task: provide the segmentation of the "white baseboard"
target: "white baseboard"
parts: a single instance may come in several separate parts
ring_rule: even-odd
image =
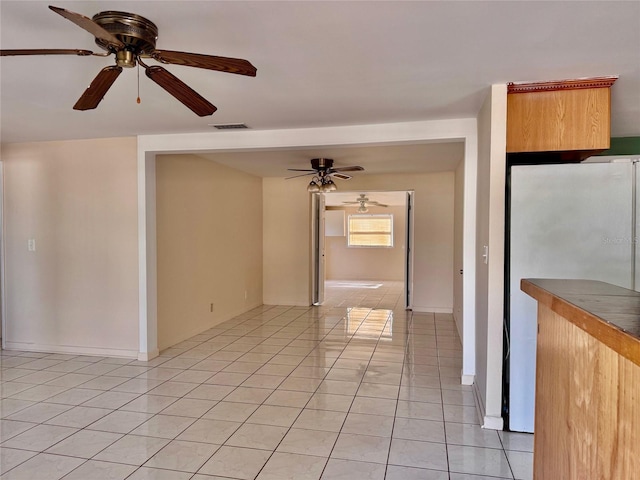
[[[81,346],[55,345],[28,343],[12,342],[7,340],[5,344],[5,349],[12,350],[47,353],[55,353],[77,355],[84,355],[110,357],[138,359],[138,351],[134,350],[118,349],[97,347]]]
[[[481,397],[478,387],[477,382],[473,386],[474,397],[476,410],[478,418],[482,420],[482,428],[486,429],[497,430],[504,430],[504,421],[502,417],[498,416],[486,415],[486,410]]]
[[[464,385],[473,385],[475,380],[475,375],[463,374],[461,376],[461,384]]]
[[[414,312],[421,313],[435,313],[452,314],[454,309],[450,308],[436,307],[427,307],[413,306],[409,308]]]
[[[146,362],[151,360],[159,356],[159,350],[155,349],[157,350],[155,350],[151,352],[138,352],[138,353],[137,357],[138,361],[142,361]]]

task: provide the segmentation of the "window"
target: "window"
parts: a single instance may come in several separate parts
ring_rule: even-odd
[[[355,214],[348,217],[348,246],[365,247],[393,247],[393,214]]]

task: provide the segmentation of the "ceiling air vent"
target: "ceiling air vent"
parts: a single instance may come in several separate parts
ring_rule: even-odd
[[[249,128],[246,124],[242,123],[237,123],[233,124],[209,124],[216,129],[221,130],[232,130],[243,129],[247,129]]]

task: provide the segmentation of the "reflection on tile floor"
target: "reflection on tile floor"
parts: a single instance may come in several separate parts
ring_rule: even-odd
[[[475,411],[471,387],[460,385],[461,346],[451,315],[407,312],[403,307],[401,282],[331,282],[326,285],[327,301],[323,307],[261,306],[176,345],[149,362],[85,356],[2,351],[0,358],[0,479],[11,479],[248,480],[318,479],[441,480],[529,479],[532,475],[532,435],[481,430]]]

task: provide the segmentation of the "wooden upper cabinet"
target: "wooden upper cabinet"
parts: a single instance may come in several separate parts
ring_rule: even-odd
[[[507,108],[507,153],[542,152],[584,152],[584,159],[591,153],[608,149],[610,145],[610,88],[618,77],[602,77],[600,78],[521,84],[508,83]]]

